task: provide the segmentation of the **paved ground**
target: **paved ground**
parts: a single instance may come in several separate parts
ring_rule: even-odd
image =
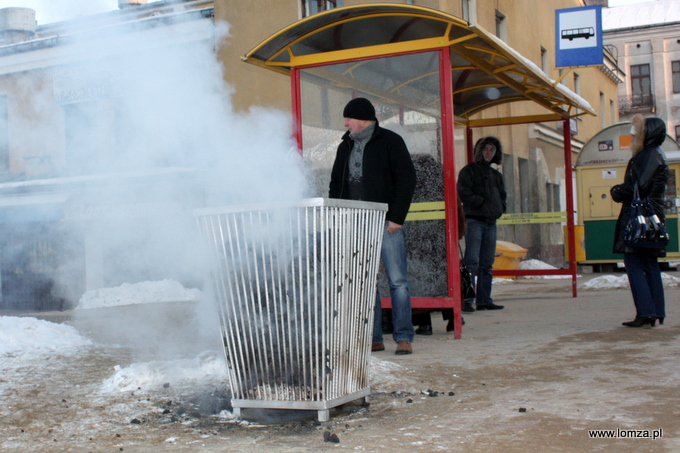
[[[680,452],[680,390],[677,383],[680,379],[680,287],[667,287],[668,318],[664,326],[644,330],[621,327],[621,322],[632,319],[634,313],[629,290],[579,290],[578,298],[572,298],[569,280],[526,280],[494,287],[496,302],[506,306],[506,310],[466,314],[462,340],[454,340],[438,315],[433,315],[435,335],[416,339],[413,356],[394,356],[394,346],[373,355],[373,383],[368,408],[357,402],[332,411],[330,422],[320,423],[302,413],[276,415],[299,416],[285,420],[278,418],[240,423],[228,419],[186,412],[192,396],[173,394],[170,388],[165,394],[101,396],[95,391],[114,365],[137,361],[134,350],[102,346],[88,356],[18,371],[0,409],[0,451],[86,451],[181,452],[190,451],[315,452],[319,451],[458,452]],[[184,313],[168,321],[170,329],[191,329],[190,315]],[[611,430],[618,438],[596,439],[589,437],[589,430]],[[44,315],[57,321],[74,322],[69,313]],[[105,337],[104,321],[89,325]],[[660,439],[630,437],[646,435],[662,434]],[[589,274],[579,278],[579,284],[598,275]],[[136,413],[127,413],[132,403]]]

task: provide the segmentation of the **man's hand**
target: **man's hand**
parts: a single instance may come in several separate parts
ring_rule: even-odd
[[[388,226],[386,231],[389,233],[394,233],[398,231],[402,228],[402,225],[397,224],[391,221],[388,221]]]

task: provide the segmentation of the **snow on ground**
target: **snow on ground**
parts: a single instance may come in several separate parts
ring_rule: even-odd
[[[552,270],[559,269],[549,264],[535,259],[528,259],[520,262],[519,267],[520,270]],[[571,278],[571,275],[532,275],[528,276],[523,276],[519,278],[528,278],[561,279],[566,279]]]
[[[102,393],[110,393],[132,391],[142,392],[157,391],[169,384],[176,388],[191,388],[197,385],[203,385],[207,384],[217,386],[227,380],[228,372],[223,355],[215,351],[206,351],[191,359],[186,359],[135,363],[125,368],[115,367],[115,374],[104,382],[101,389]]]
[[[500,284],[511,284],[518,279],[562,279],[571,278],[571,275],[530,275],[526,276],[519,276],[515,279],[511,278],[497,277],[493,278],[492,283],[493,285]],[[553,270],[557,268],[547,263],[534,259],[520,261],[519,266],[519,270]]]
[[[92,341],[80,335],[76,329],[67,325],[54,323],[29,317],[0,316],[0,372],[7,365],[11,363],[25,362],[42,359],[48,356],[56,354],[67,355],[76,354],[86,347],[92,345]]]
[[[160,281],[143,282],[132,284],[123,284],[117,287],[87,291],[81,298],[79,302],[78,309],[86,309],[138,304],[165,302],[190,301],[198,301],[201,295],[201,291],[197,289],[186,289],[178,282],[168,279]]]
[[[194,358],[188,359],[134,363],[122,368],[117,366],[111,370],[111,376],[102,383],[101,392],[110,394],[129,391],[153,391],[170,384],[174,387],[190,387],[225,383],[228,377],[226,365],[221,351],[205,351]],[[29,317],[0,316],[0,374],[21,364],[36,363],[48,356],[61,355],[76,355],[93,345],[92,341],[81,334],[71,325],[54,323]],[[160,282],[146,282],[134,284],[125,284],[115,288],[107,288],[86,293],[81,299],[79,309],[171,301],[196,300],[200,299],[200,291],[187,289],[177,282],[165,280]],[[389,368],[398,365],[372,357],[371,386],[380,390],[387,390],[397,385],[388,378],[391,374]],[[624,289],[629,287],[626,274],[620,276],[604,275],[593,278],[582,285],[582,289]],[[519,264],[522,269],[549,269],[553,267],[536,260],[528,260]],[[664,286],[680,286],[680,279],[663,273]],[[493,283],[512,283],[513,279],[499,279]]]
[[[627,275],[624,274],[619,276],[609,275],[603,275],[592,279],[584,283],[581,287],[583,289],[627,289],[630,287]],[[665,273],[662,273],[662,279],[664,287],[675,286],[680,286],[680,278],[675,277]]]

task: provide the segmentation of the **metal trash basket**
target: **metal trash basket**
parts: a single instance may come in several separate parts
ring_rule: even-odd
[[[332,199],[316,198],[302,201],[293,207],[277,208],[262,206],[234,207],[196,210],[195,216],[202,234],[212,249],[215,260],[212,283],[219,310],[221,330],[235,416],[240,417],[242,408],[317,410],[320,422],[329,420],[331,408],[370,394],[368,370],[374,313],[376,283],[387,204]]]

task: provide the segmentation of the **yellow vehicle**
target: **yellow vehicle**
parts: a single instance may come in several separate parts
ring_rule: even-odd
[[[632,140],[630,133],[631,122],[622,122],[604,129],[587,142],[580,154],[575,167],[577,194],[578,218],[577,233],[582,235],[581,240],[586,259],[578,261],[584,264],[611,263],[622,261],[623,255],[612,253],[614,227],[622,205],[611,200],[610,191],[612,186],[622,183],[627,163],[631,156],[629,146]],[[677,183],[677,177],[680,173],[680,148],[673,138],[668,135],[662,146],[667,158],[669,167],[669,178],[666,193],[666,224],[671,240],[667,248],[667,256],[664,260],[676,260],[680,258],[678,238],[680,234],[678,223],[678,212],[680,208],[680,193]]]

